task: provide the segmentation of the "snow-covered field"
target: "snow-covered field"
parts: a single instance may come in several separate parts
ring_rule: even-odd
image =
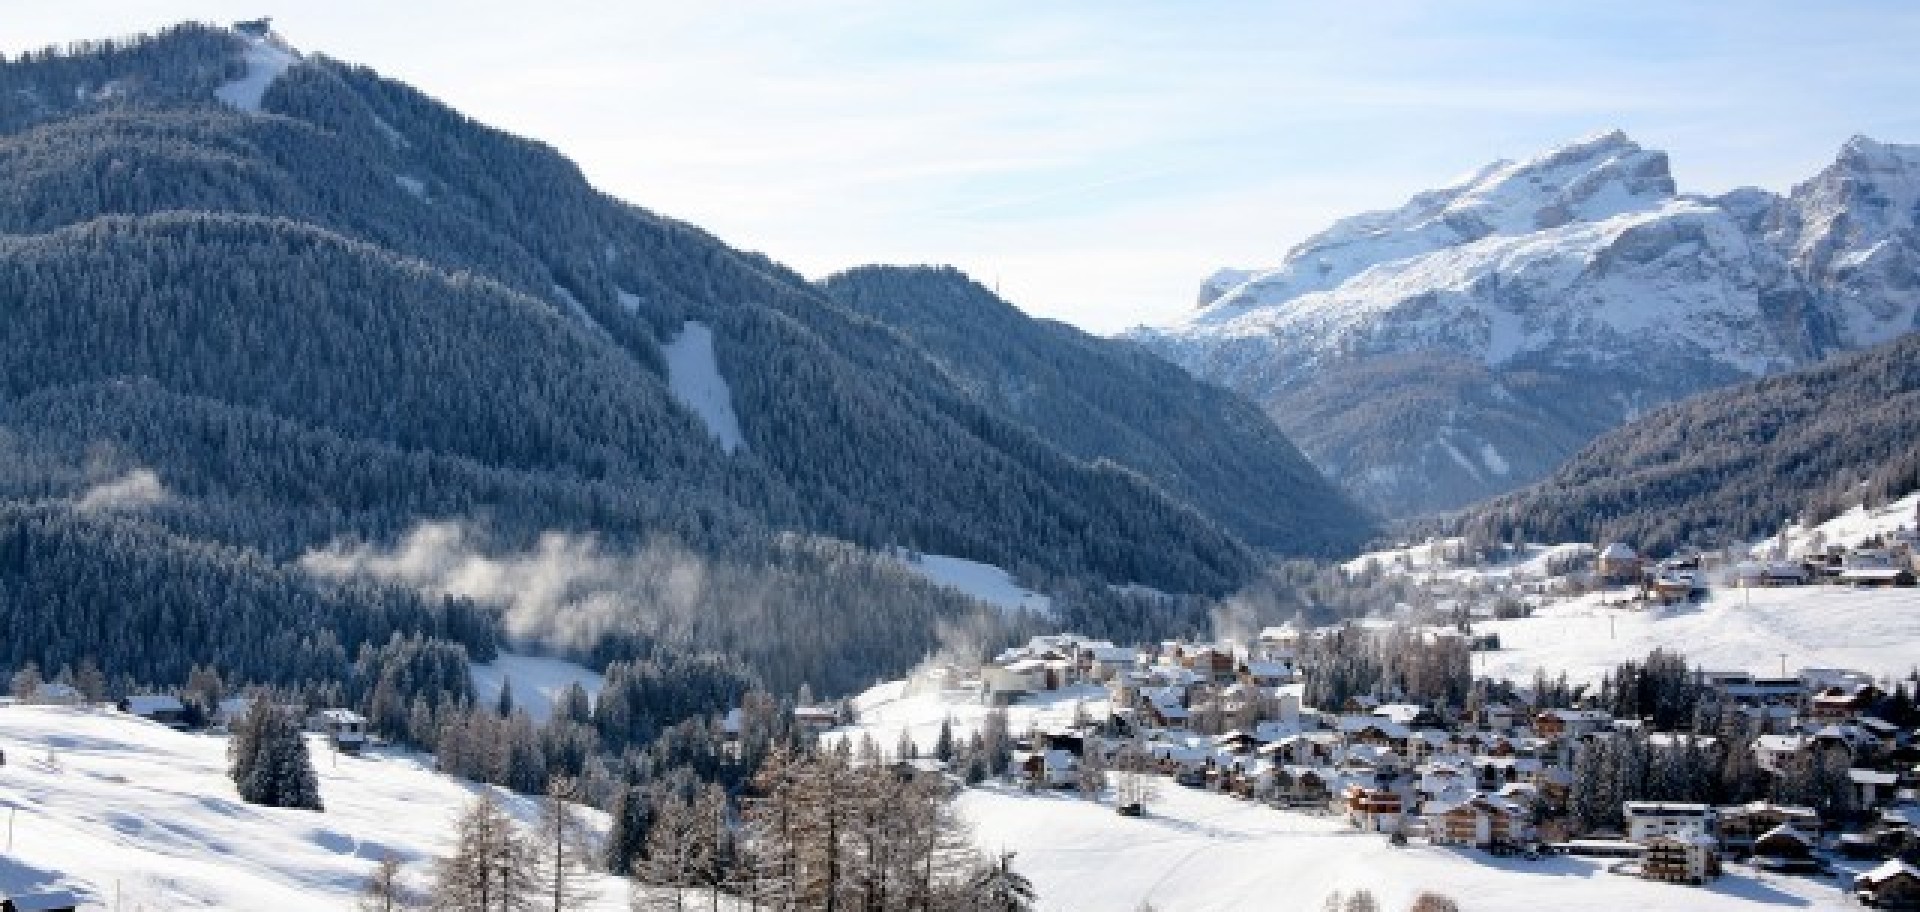
[[[1886,675],[1903,675],[1920,665],[1920,589],[1857,589],[1811,586],[1773,589],[1715,589],[1704,603],[1650,608],[1602,606],[1604,601],[1623,599],[1620,593],[1592,595],[1543,607],[1530,619],[1476,622],[1475,631],[1499,633],[1502,651],[1476,654],[1476,671],[1525,683],[1543,666],[1553,676],[1564,670],[1572,681],[1594,681],[1624,659],[1641,658],[1657,646],[1680,651],[1694,664],[1710,669],[1779,673],[1783,660],[1787,674],[1804,667],[1839,667]]]
[[[1005,570],[993,565],[956,557],[930,554],[902,555],[903,562],[910,568],[933,582],[959,591],[974,598],[1008,611],[1029,610],[1043,614],[1051,614],[1052,598],[1020,586]]]
[[[1624,910],[1854,909],[1835,881],[1755,875],[1740,865],[1707,887],[1665,885],[1609,873],[1594,860],[1556,856],[1535,861],[1495,857],[1472,850],[1428,846],[1418,839],[1405,848],[1392,848],[1383,836],[1357,833],[1341,819],[1279,811],[1218,794],[1181,788],[1162,780],[1160,797],[1143,820],[1119,817],[1109,804],[1092,804],[1066,793],[1030,795],[1014,789],[973,789],[962,794],[958,805],[983,850],[1014,850],[1016,868],[1033,879],[1044,911],[1132,910],[1144,899],[1159,909],[1198,912],[1318,910],[1329,892],[1369,888],[1386,910],[1402,910],[1424,889],[1450,896],[1471,912],[1618,912]]]
[[[470,666],[476,699],[484,706],[496,702],[503,682],[510,682],[514,705],[525,709],[537,723],[551,717],[553,703],[574,683],[580,683],[591,698],[597,698],[603,682],[602,676],[580,665],[559,659],[522,655],[501,651],[494,662]]]
[[[1532,618],[1475,622],[1476,632],[1500,634],[1503,650],[1476,654],[1477,672],[1527,682],[1538,667],[1555,676],[1565,670],[1570,680],[1592,682],[1625,659],[1641,658],[1657,646],[1680,651],[1694,664],[1717,670],[1790,673],[1804,667],[1841,667],[1887,676],[1907,674],[1920,666],[1920,590],[1818,586],[1744,589],[1725,585],[1724,574],[1709,573],[1710,594],[1703,603],[1650,608],[1630,602],[1627,590],[1543,599]],[[1456,585],[1498,587],[1507,582],[1544,579],[1549,561],[1595,550],[1591,544],[1528,545],[1521,559],[1482,565],[1451,564],[1443,555],[1458,540],[1439,540],[1366,554],[1343,565],[1350,575],[1368,567]],[[1779,535],[1737,547],[1729,560],[1799,556],[1830,546],[1850,546],[1915,524],[1919,492],[1875,509],[1855,508],[1813,527],[1790,526]]]
[[[387,851],[402,859],[417,885],[426,883],[432,859],[450,850],[452,821],[480,786],[437,774],[416,755],[334,757],[319,739],[310,740],[326,812],[260,808],[240,802],[226,773],[225,737],[187,734],[113,712],[48,707],[0,706],[0,811],[12,816],[12,848],[0,852],[0,892],[61,887],[87,899],[86,909],[340,910],[350,907],[365,878]],[[595,876],[596,909],[626,909],[626,881]],[[532,801],[502,794],[503,805],[525,822],[538,815]]]

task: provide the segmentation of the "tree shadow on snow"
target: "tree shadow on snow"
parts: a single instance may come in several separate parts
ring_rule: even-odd
[[[28,865],[16,859],[0,854],[0,895],[26,894],[57,889],[69,890],[79,898],[87,899],[92,897],[93,892],[65,881],[59,872]]]

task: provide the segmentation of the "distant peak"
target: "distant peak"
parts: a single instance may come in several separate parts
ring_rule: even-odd
[[[1552,149],[1535,159],[1534,163],[1553,163],[1611,155],[1631,154],[1644,151],[1643,147],[1633,140],[1622,130],[1616,128],[1608,131],[1593,133]]]
[[[1883,143],[1862,134],[1856,134],[1843,145],[1835,163],[1852,171],[1874,171],[1895,172],[1920,170],[1920,146],[1888,143]]]

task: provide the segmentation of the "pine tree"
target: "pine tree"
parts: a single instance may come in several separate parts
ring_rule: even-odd
[[[609,813],[610,821],[608,833],[603,846],[602,863],[609,873],[622,876],[633,875],[636,865],[643,857],[652,819],[651,804],[643,790],[636,786],[629,784],[618,787]]]
[[[403,866],[398,857],[391,852],[383,854],[375,869],[369,876],[361,891],[358,909],[362,912],[397,912],[415,907],[415,898],[404,882],[402,875]]]
[[[1100,794],[1106,788],[1107,766],[1102,749],[1095,738],[1089,736],[1084,740],[1076,775],[1076,785],[1082,796],[1091,801],[1098,801]]]
[[[996,777],[1006,774],[1011,759],[1012,743],[1007,714],[1004,708],[996,707],[985,713],[979,732],[982,743],[982,751],[988,774]]]
[[[533,873],[534,853],[489,790],[477,795],[456,823],[454,853],[437,861],[434,908],[448,912],[520,912],[535,909],[539,890]]]
[[[975,908],[988,912],[1029,912],[1036,897],[1031,883],[1024,875],[1012,868],[1015,852],[1001,852],[996,860],[982,864],[970,884],[970,892]]]
[[[589,830],[577,806],[582,797],[578,781],[557,775],[551,779],[541,804],[541,814],[538,829],[538,855],[535,872],[540,888],[543,908],[555,912],[582,908],[592,900],[592,895],[583,882],[591,852]]]
[[[688,891],[697,887],[697,872],[702,864],[699,830],[701,823],[691,802],[679,795],[668,795],[657,803],[653,822],[648,834],[645,857],[636,864],[632,906],[637,910],[686,909]]]
[[[513,695],[511,678],[503,676],[500,689],[495,704],[495,714],[504,719],[511,715],[516,707]]]
[[[268,806],[319,810],[323,809],[317,778],[304,736],[291,712],[274,705],[265,694],[255,696],[229,742],[230,774],[242,799],[250,803]]]
[[[951,714],[942,718],[935,745],[935,757],[943,763],[950,763],[953,759],[955,746]]]

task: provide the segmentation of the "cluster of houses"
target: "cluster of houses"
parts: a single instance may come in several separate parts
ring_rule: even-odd
[[[368,720],[359,713],[343,708],[326,708],[309,712],[304,706],[289,704],[283,709],[302,718],[305,731],[324,736],[332,750],[348,754],[359,754],[369,742]],[[115,701],[112,707],[122,713],[179,730],[191,729],[194,717],[188,707],[179,697],[169,694],[132,694]],[[246,713],[252,703],[250,696],[224,699],[204,721],[211,730],[226,731]],[[78,692],[66,685],[43,683],[35,694],[22,701],[30,704],[82,706],[86,704]]]
[[[1855,803],[1873,822],[1836,843],[1825,839],[1830,825],[1811,809],[1762,803],[1731,807],[1669,802],[1625,802],[1626,832],[1569,840],[1560,817],[1571,791],[1573,745],[1639,727],[1640,720],[1616,720],[1604,711],[1492,704],[1475,711],[1353,698],[1335,709],[1304,705],[1299,630],[1277,626],[1247,643],[1165,643],[1138,649],[1072,635],[1043,636],[1005,652],[979,669],[977,684],[983,703],[1003,705],[1069,688],[1105,698],[1102,717],[1026,735],[1014,760],[1017,771],[1036,787],[1072,787],[1087,751],[1096,749],[1107,764],[1137,758],[1183,785],[1211,789],[1279,807],[1340,814],[1361,830],[1495,852],[1554,852],[1611,857],[1648,879],[1697,884],[1717,876],[1728,854],[1779,872],[1814,871],[1829,848],[1864,858],[1885,858],[1920,833],[1920,732],[1902,731],[1863,712],[1882,695],[1869,676],[1840,669],[1805,669],[1795,676],[1763,677],[1742,672],[1702,673],[1700,680],[1730,707],[1719,737],[1750,737],[1758,766],[1775,773],[1837,745],[1849,751]],[[1891,901],[1909,886],[1896,861],[1864,890]],[[1649,742],[1679,736],[1653,732]]]
[[[1597,552],[1593,580],[1602,585],[1638,586],[1648,599],[1671,603],[1695,598],[1705,591],[1707,578],[1714,575],[1734,587],[1757,588],[1827,584],[1861,587],[1914,587],[1920,574],[1920,530],[1905,526],[1896,530],[1870,537],[1854,545],[1821,545],[1797,554],[1780,542],[1768,542],[1754,548],[1747,558],[1733,561],[1727,554],[1693,552],[1656,562],[1642,556],[1626,543],[1614,542]]]

